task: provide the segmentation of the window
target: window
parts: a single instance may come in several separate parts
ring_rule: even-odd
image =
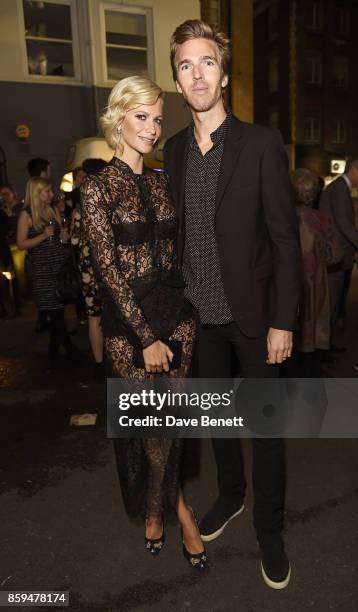
[[[125,77],[133,75],[151,76],[153,78],[152,44],[150,34],[151,28],[149,27],[150,9],[140,9],[122,6],[118,8],[111,5],[104,5],[104,24],[106,69],[105,73],[107,81],[117,81]]]
[[[346,88],[348,86],[349,76],[349,71],[348,58],[344,56],[335,56],[333,60],[333,78],[334,84],[338,87]]]
[[[220,0],[210,0],[207,2],[201,3],[201,7],[202,19],[208,23],[212,26],[219,26],[221,21],[220,16]]]
[[[322,84],[322,59],[318,56],[313,57],[308,57],[306,60],[306,82],[312,84]]]
[[[323,21],[323,9],[321,1],[317,0],[317,1],[310,2],[307,6],[306,13],[306,26],[310,29],[318,31],[322,31]]]
[[[269,92],[272,93],[276,92],[278,89],[278,84],[279,80],[278,73],[278,59],[276,55],[270,57],[269,64],[269,73],[268,77],[269,83],[268,82],[269,88]]]
[[[275,129],[279,129],[279,114],[277,110],[271,110],[269,114],[269,125],[270,127]]]
[[[333,122],[333,143],[345,143],[346,141],[346,125],[344,121],[340,119],[337,120]]]
[[[278,5],[276,1],[274,3],[270,5],[268,12],[268,35],[269,41],[273,41],[277,39],[278,31]]]
[[[28,74],[43,78],[50,77],[60,79],[79,78],[78,62],[74,56],[73,40],[72,13],[73,8],[71,0],[48,0],[44,1],[28,0],[22,0],[23,8]]]
[[[320,120],[318,116],[314,117],[310,116],[305,118],[304,123],[304,138],[305,142],[310,143],[316,143],[320,142],[321,136],[321,129]]]
[[[338,14],[338,34],[343,37],[345,38],[349,37],[350,33],[350,10],[347,8],[340,8]]]

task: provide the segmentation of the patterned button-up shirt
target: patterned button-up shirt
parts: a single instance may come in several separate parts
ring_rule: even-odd
[[[228,112],[225,121],[210,135],[213,142],[212,148],[203,156],[194,136],[194,126],[192,125],[189,132],[189,146],[186,171],[185,198],[185,242],[183,262],[183,272],[186,284],[186,296],[199,311],[200,319],[203,324],[225,324],[234,320],[225,294],[222,279],[218,252],[214,229],[215,205],[218,181],[225,140],[232,114]]]

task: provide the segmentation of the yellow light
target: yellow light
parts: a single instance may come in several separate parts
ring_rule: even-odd
[[[13,276],[13,274],[11,272],[7,271],[3,271],[2,273],[7,279],[8,280],[12,280]]]
[[[73,188],[73,177],[72,172],[70,172],[65,174],[62,178],[60,187],[60,191],[71,192]]]

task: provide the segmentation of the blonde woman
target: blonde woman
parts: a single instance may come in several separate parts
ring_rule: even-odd
[[[50,319],[49,357],[51,366],[57,366],[59,359],[59,349],[62,344],[66,350],[68,356],[74,356],[78,354],[76,347],[72,344],[65,327],[64,314],[64,306],[59,300],[56,294],[56,278],[59,270],[67,255],[66,248],[62,242],[69,240],[66,231],[61,229],[61,219],[58,209],[52,206],[54,195],[51,185],[47,179],[39,177],[34,177],[29,180],[27,184],[24,209],[19,216],[17,231],[17,244],[19,249],[31,251],[32,284],[35,301],[38,309],[47,311]]]
[[[97,174],[86,178],[82,187],[82,218],[84,230],[91,248],[92,257],[102,285],[103,306],[102,327],[110,376],[143,380],[152,374],[183,377],[188,375],[192,357],[196,331],[196,318],[191,306],[184,297],[182,279],[178,264],[176,243],[177,221],[165,174],[146,169],[143,164],[143,155],[152,151],[161,136],[163,108],[163,92],[156,84],[145,78],[134,76],[122,80],[115,85],[109,97],[108,106],[100,122],[108,143],[114,150],[114,156],[110,163]],[[181,439],[143,439],[127,440],[117,439],[115,443],[117,464],[126,511],[131,519],[145,519],[145,544],[151,555],[158,555],[164,543],[164,519],[175,513],[181,523],[184,556],[194,569],[203,570],[206,565],[206,553],[191,508],[186,505],[182,491],[183,482],[189,475],[184,466],[187,447]],[[181,346],[181,356],[177,360],[169,345]],[[195,473],[195,457],[191,457],[191,467]],[[173,357],[177,363],[170,369]],[[139,353],[142,364],[135,358]]]

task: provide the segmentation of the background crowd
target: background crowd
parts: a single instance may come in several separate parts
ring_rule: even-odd
[[[49,366],[55,369],[81,360],[83,356],[72,340],[66,327],[65,306],[70,303],[75,309],[78,322],[88,326],[88,337],[93,360],[93,378],[102,381],[105,375],[101,321],[101,295],[91,257],[90,247],[84,237],[81,224],[81,205],[80,186],[87,175],[94,175],[107,163],[101,159],[88,159],[73,171],[73,188],[71,192],[53,191],[50,162],[40,157],[29,160],[27,170],[29,176],[24,199],[20,198],[11,184],[3,184],[0,188],[0,317],[21,316],[22,303],[29,299],[35,302],[37,313],[34,332],[49,334],[48,350]],[[302,291],[293,357],[283,366],[284,374],[289,376],[318,377],[326,374],[346,347],[336,341],[336,331],[344,328],[347,312],[347,299],[358,250],[358,207],[353,195],[358,186],[358,158],[347,161],[345,173],[326,186],[324,179],[304,167],[291,173],[293,191],[299,223],[302,257]],[[78,274],[78,289],[64,300],[58,287],[62,277],[66,272],[66,263],[70,258]],[[25,264],[26,291],[20,291],[12,252],[16,248],[26,251]],[[358,362],[352,365],[358,372]]]

